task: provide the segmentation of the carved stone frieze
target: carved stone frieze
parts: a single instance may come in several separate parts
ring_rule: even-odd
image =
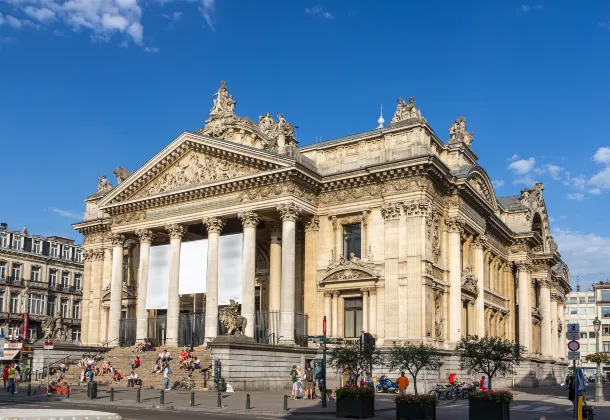
[[[372,184],[372,185],[363,186],[339,190],[327,191],[320,194],[319,201],[322,204],[328,204],[343,203],[365,198],[374,197],[380,197],[382,189],[379,185]]]
[[[317,204],[319,198],[313,192],[307,191],[301,186],[293,182],[285,182],[276,184],[253,188],[244,191],[240,193],[239,198],[240,201],[249,201],[273,197],[286,196],[293,196],[299,198],[312,204]]]
[[[400,218],[400,204],[398,203],[384,203],[381,208],[381,214],[383,218],[387,221],[388,220],[396,220]]]
[[[114,225],[118,225],[136,222],[146,219],[146,211],[137,211],[135,212],[126,213],[115,215],[117,216],[112,217],[112,221]]]
[[[304,222],[305,232],[315,231],[319,231],[319,217],[314,215],[310,217],[306,218]]]
[[[203,220],[204,227],[205,227],[208,233],[215,233],[220,234],[226,223],[225,221],[219,218],[215,217],[208,217]]]
[[[91,244],[101,242],[108,240],[110,236],[110,232],[98,232],[94,233],[86,234],[84,239],[83,244]]]
[[[389,194],[393,192],[412,191],[424,191],[427,189],[432,189],[433,185],[429,178],[418,176],[413,176],[411,177],[401,178],[385,181],[383,185],[383,194]]]
[[[260,220],[258,214],[252,211],[248,211],[246,212],[242,212],[238,214],[238,217],[242,223],[243,227],[257,228],[256,227]]]
[[[360,270],[355,270],[347,268],[336,273],[330,275],[325,278],[323,282],[328,282],[345,281],[356,280],[366,278],[370,278],[369,274]]]
[[[139,229],[135,231],[135,233],[138,237],[140,241],[140,243],[144,243],[151,244],[154,238],[154,232],[149,229]]]
[[[296,221],[298,218],[302,210],[299,206],[292,202],[287,203],[283,203],[276,206],[277,211],[280,213],[280,218],[284,221]]]
[[[443,279],[443,271],[432,263],[427,261],[425,264],[425,273],[437,279],[442,281]]]
[[[185,234],[187,230],[183,225],[177,224],[169,224],[165,226],[165,228],[169,234],[171,239],[182,239],[182,238]]]
[[[93,253],[94,251],[90,249],[85,249],[83,252],[83,260],[86,262],[91,261],[93,258]]]

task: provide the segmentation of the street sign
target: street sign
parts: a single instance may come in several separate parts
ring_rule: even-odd
[[[54,348],[54,344],[52,343],[44,343],[44,349],[47,350],[53,350]]]
[[[580,360],[580,352],[578,351],[568,351],[568,360],[572,360],[577,361],[575,360]]]
[[[580,348],[580,344],[578,341],[574,340],[568,342],[567,346],[570,351],[574,352],[578,352]]]
[[[574,324],[568,324],[567,327],[567,339],[570,340],[578,340],[580,337],[580,328],[579,324],[575,323],[577,324],[572,323]]]

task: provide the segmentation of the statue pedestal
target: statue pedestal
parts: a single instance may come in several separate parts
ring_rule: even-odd
[[[223,344],[257,344],[254,338],[245,336],[237,335],[222,335],[215,337],[214,341],[210,342],[210,346],[214,347],[214,345]]]

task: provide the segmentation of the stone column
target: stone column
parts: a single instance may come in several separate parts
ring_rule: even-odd
[[[89,327],[88,322],[84,321],[89,319],[90,307],[92,303],[90,299],[91,278],[91,274],[93,254],[93,250],[85,249],[83,252],[84,267],[83,274],[83,291],[82,310],[81,333],[81,344],[86,345],[92,344],[89,341]],[[45,296],[45,303],[44,314],[47,315],[48,295],[47,293]],[[10,301],[10,293],[7,297],[6,293],[5,296],[4,302]],[[48,281],[48,277],[43,277],[40,281]],[[5,311],[5,308],[0,308],[0,310]]]
[[[119,347],[120,324],[122,305],[123,266],[123,258],[125,239],[123,235],[115,233],[111,235],[110,239],[113,246],[112,256],[113,254],[112,267],[111,288],[109,316],[108,339],[109,347]]]
[[[530,321],[531,317],[531,308],[529,296],[530,290],[529,290],[531,267],[530,263],[524,262],[517,263],[518,287],[518,296],[519,318],[518,322],[519,328],[519,343],[527,348],[530,353],[531,349],[530,341],[532,325]]]
[[[385,327],[385,332],[384,339],[389,342],[398,339],[398,321],[397,316],[400,310],[398,299],[399,292],[398,277],[398,239],[400,212],[400,205],[397,203],[384,203],[381,208],[381,214],[384,219],[384,239],[385,293],[384,311]]]
[[[179,330],[180,297],[179,292],[180,256],[182,238],[186,232],[186,228],[179,224],[171,224],[164,226],[170,236],[170,259],[168,291],[168,300],[166,328],[166,342],[168,346],[178,346]]]
[[[446,219],[448,233],[449,251],[450,261],[449,265],[450,269],[450,301],[449,318],[450,322],[449,335],[449,341],[454,344],[461,339],[462,333],[461,329],[462,324],[461,277],[461,246],[460,237],[463,227],[463,221],[458,217]]]
[[[218,332],[218,275],[219,253],[219,240],[220,234],[225,225],[223,220],[214,217],[210,217],[202,221],[208,233],[207,277],[206,284],[205,332],[205,340],[209,341],[217,336]]]
[[[478,294],[474,305],[475,314],[474,319],[476,324],[475,326],[474,333],[480,337],[485,337],[485,325],[484,302],[484,252],[483,248],[486,238],[484,235],[480,235],[475,238],[473,245],[474,245],[475,274],[477,281]]]
[[[540,281],[540,306],[542,318],[541,323],[541,352],[544,357],[552,357],[553,353],[551,345],[551,330],[552,326],[551,315],[551,304],[550,285],[548,280],[544,279]]]
[[[369,291],[369,333],[374,336],[376,336],[377,316],[377,292],[375,288],[371,288]]]
[[[330,322],[330,325],[332,326],[332,291],[326,291],[324,292],[325,304],[325,310],[324,314],[325,314],[327,322],[327,327]],[[332,333],[332,327],[331,328],[331,330],[326,332],[328,333]]]
[[[557,351],[559,338],[558,335],[558,307],[556,291],[554,289],[551,293],[551,306],[550,310],[551,324],[551,355],[558,355]]]
[[[280,214],[282,221],[282,262],[281,285],[280,312],[280,344],[291,346],[295,344],[294,334],[295,329],[295,239],[296,221],[301,212],[301,208],[292,202],[277,205],[277,210]]]
[[[113,251],[111,247],[104,247],[104,255],[102,279],[102,283],[95,286],[100,290],[100,294],[111,284],[112,272],[112,261]],[[101,308],[101,319],[99,333],[99,342],[102,343],[108,341],[109,313],[109,308],[105,308],[104,305],[100,304]]]
[[[242,264],[243,264],[242,273],[242,293],[241,314],[247,321],[245,335],[254,338],[255,322],[255,285],[256,263],[256,228],[259,222],[259,217],[255,212],[247,211],[238,214],[238,218],[242,221],[243,229]]]
[[[332,294],[332,322],[331,337],[338,337],[338,304],[339,294],[341,294],[337,291],[333,291]]]
[[[102,299],[101,295],[102,291],[103,271],[103,261],[105,254],[104,248],[92,250],[92,255],[90,283],[91,288],[90,291],[89,312],[87,318],[82,317],[81,326],[87,324],[89,345],[98,345],[105,341],[105,336],[101,336],[100,331],[101,322],[100,324],[102,305]]]
[[[304,313],[304,305],[303,298],[304,292],[303,285],[303,267],[304,251],[303,253],[304,245],[304,238],[305,234],[303,230],[297,229],[295,232],[295,313],[302,317]]]
[[[365,332],[369,332],[369,289],[365,288],[363,288],[362,290],[361,288],[362,296],[362,302],[363,306],[362,315],[362,328]]]
[[[304,294],[303,298],[304,302],[304,312],[309,315],[308,322],[308,330],[313,334],[321,333],[322,321],[319,316],[320,308],[318,308],[318,301],[319,299],[317,291],[316,278],[317,271],[316,267],[317,241],[317,237],[319,229],[319,220],[318,216],[312,216],[305,221],[305,241],[304,264]]]
[[[148,312],[146,308],[147,296],[147,288],[149,273],[149,261],[151,245],[154,238],[154,235],[152,231],[148,229],[140,229],[135,232],[140,241],[140,253],[139,258],[138,281],[137,308],[137,321],[136,338],[138,342],[144,342],[148,337]]]
[[[282,256],[281,233],[281,224],[276,222],[266,222],[270,235],[270,259],[269,282],[269,316],[268,323],[269,333],[273,335],[274,344],[277,343],[280,333],[279,319],[280,309],[281,283],[281,260]]]

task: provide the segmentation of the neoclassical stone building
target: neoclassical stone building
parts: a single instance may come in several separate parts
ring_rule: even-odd
[[[294,345],[297,314],[308,314],[308,334],[322,334],[322,319],[326,316],[330,337],[356,338],[363,329],[373,334],[381,347],[398,340],[424,340],[450,350],[464,334],[493,335],[521,342],[533,358],[544,360],[564,358],[566,345],[563,332],[564,296],[570,289],[569,272],[551,235],[542,183],[509,197],[497,197],[488,176],[471,147],[474,135],[467,131],[463,116],[449,128],[449,140],[438,138],[411,98],[408,103],[399,98],[396,112],[389,125],[358,134],[298,147],[293,128],[280,113],[275,120],[268,112],[256,121],[235,115],[235,101],[223,82],[214,97],[214,105],[203,129],[183,133],[135,172],[116,169],[118,185],[114,188],[104,176],[99,181],[98,191],[86,199],[86,220],[73,226],[85,236],[85,282],[82,339],[85,344],[118,343],[120,318],[137,318],[137,339],[147,338],[148,315],[145,304],[151,244],[169,243],[171,251],[167,315],[167,344],[178,343],[180,299],[178,286],[181,244],[185,241],[208,238],[205,314],[205,339],[218,335],[218,260],[220,234],[243,232],[243,267],[241,313],[248,321],[246,335],[254,336],[259,312],[280,312],[277,334],[279,344]]]

